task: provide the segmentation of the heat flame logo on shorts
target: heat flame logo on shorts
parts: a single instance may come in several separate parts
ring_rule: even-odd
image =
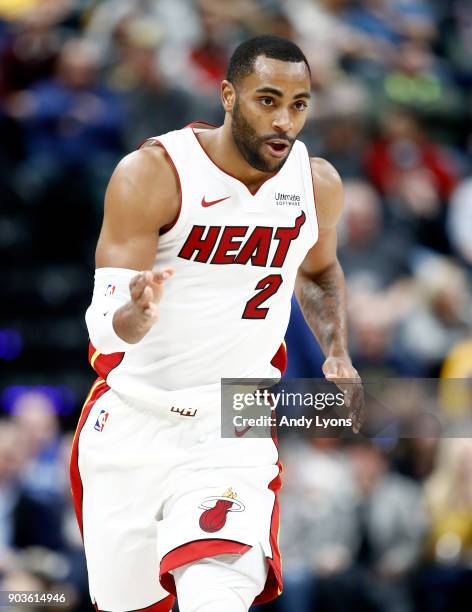
[[[223,528],[226,522],[228,512],[241,512],[245,510],[245,506],[241,501],[237,499],[237,496],[230,487],[222,496],[209,497],[203,500],[199,507],[205,510],[200,517],[199,524],[202,530],[209,533],[213,533],[218,531]],[[208,505],[215,502],[213,506]]]

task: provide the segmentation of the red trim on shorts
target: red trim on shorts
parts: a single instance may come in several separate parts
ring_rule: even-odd
[[[72,497],[76,516],[81,534],[83,540],[83,514],[82,510],[83,498],[83,487],[78,464],[79,453],[78,448],[80,434],[91,411],[95,403],[103,394],[107,392],[110,388],[105,381],[99,378],[93,385],[85,402],[80,416],[72,445],[70,464],[70,476]]]
[[[282,343],[274,356],[270,362],[272,366],[278,369],[281,373],[281,375],[284,375],[287,368],[288,362],[288,357],[285,343]]]
[[[123,359],[125,354],[124,352],[119,352],[107,354],[103,354],[97,351],[93,344],[89,341],[88,358],[90,364],[100,378],[106,381],[107,377],[112,370],[119,366]],[[99,355],[95,356],[97,352]]]
[[[200,560],[204,558],[225,554],[238,554],[242,555],[252,548],[252,546],[231,540],[219,539],[203,539],[186,543],[172,550],[165,555],[161,561],[160,566],[160,574],[159,579],[162,586],[170,593],[176,596],[176,588],[174,578],[170,571],[192,562]]]
[[[275,493],[275,499],[271,518],[270,535],[270,543],[272,551],[272,558],[267,557],[269,568],[265,585],[263,590],[254,600],[253,604],[263,604],[276,598],[281,594],[283,586],[281,557],[278,539],[280,524],[280,513],[279,494],[282,483],[281,477],[282,469],[282,464],[277,460],[279,471],[275,478],[269,484],[269,488]]]

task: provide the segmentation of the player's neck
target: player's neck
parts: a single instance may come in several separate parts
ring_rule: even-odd
[[[236,178],[247,186],[250,191],[256,191],[268,178],[276,173],[267,173],[259,171],[246,162],[235,143],[231,133],[231,126],[226,123],[218,128],[200,132],[197,137],[201,145],[207,154],[215,164],[225,172]]]

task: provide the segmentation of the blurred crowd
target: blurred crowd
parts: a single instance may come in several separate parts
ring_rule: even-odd
[[[302,138],[312,155],[327,158],[339,171],[345,183],[346,209],[339,237],[339,256],[348,281],[352,358],[363,378],[408,377],[469,378],[472,373],[472,161],[472,2],[463,0],[0,0],[0,264],[4,293],[0,321],[1,403],[7,414],[0,422],[0,571],[2,589],[68,588],[72,610],[88,609],[85,568],[68,492],[67,461],[74,421],[92,378],[86,362],[86,334],[83,318],[93,284],[93,252],[101,220],[104,189],[115,163],[149,136],[177,129],[198,118],[218,125],[222,119],[218,90],[233,48],[247,36],[270,33],[288,37],[301,45],[312,67],[313,103]],[[332,439],[291,442],[282,447],[286,476],[282,500],[281,542],[285,561],[286,593],[266,609],[277,612],[331,611],[442,612],[466,609],[472,581],[472,440],[419,437],[385,448],[373,442],[346,445]],[[320,376],[322,358],[295,303],[288,334],[289,376]],[[75,399],[70,413],[34,386],[66,386]],[[9,386],[26,384],[25,392],[6,402]]]

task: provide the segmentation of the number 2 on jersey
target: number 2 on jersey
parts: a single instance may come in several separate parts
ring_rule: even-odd
[[[247,302],[243,313],[242,318],[247,319],[265,319],[270,308],[262,308],[261,305],[268,299],[278,291],[282,283],[282,278],[280,274],[273,274],[265,277],[258,282],[254,290],[259,290],[259,292]]]

